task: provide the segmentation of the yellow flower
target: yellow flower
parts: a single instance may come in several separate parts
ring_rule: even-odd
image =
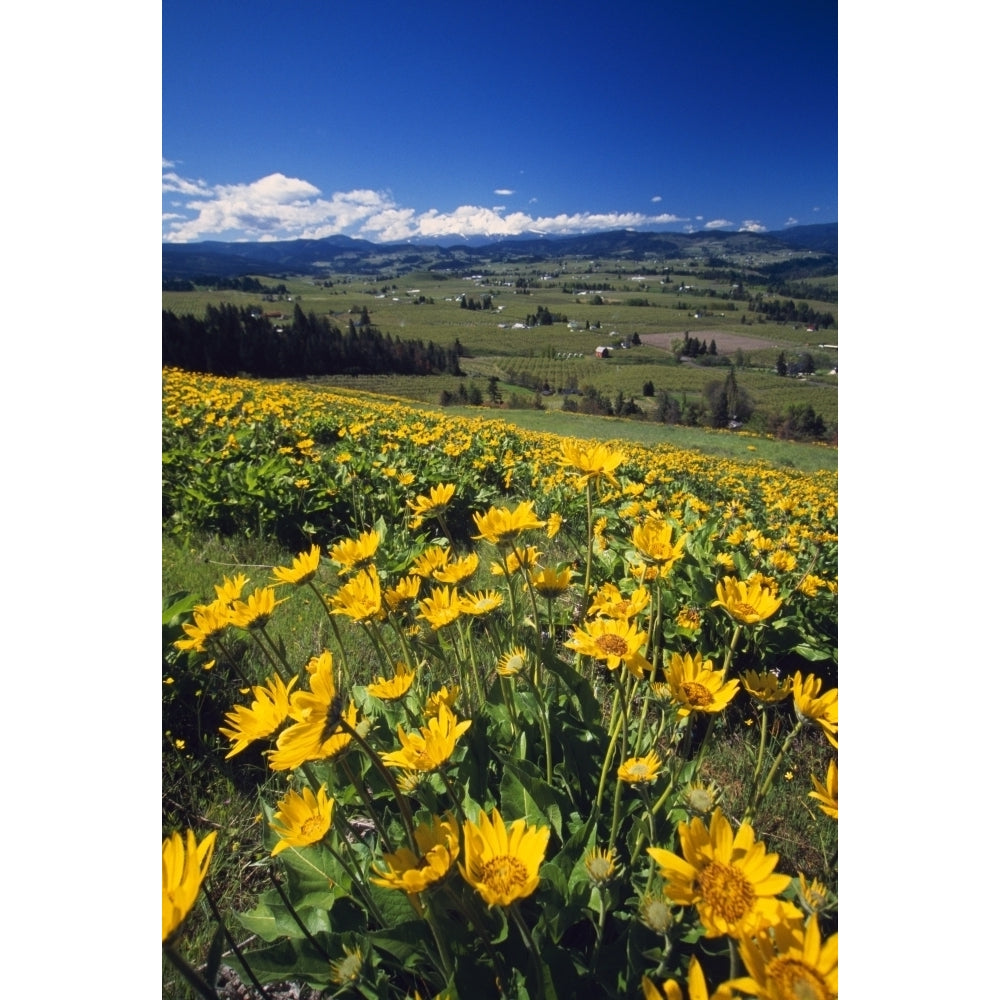
[[[604,661],[609,669],[614,670],[624,663],[627,669],[635,676],[641,678],[644,670],[649,671],[652,667],[640,651],[647,637],[647,632],[637,632],[636,625],[622,620],[598,618],[585,623],[584,628],[576,628],[572,637],[563,644],[583,654]]]
[[[807,573],[799,583],[796,589],[811,598],[816,596],[820,589],[825,586],[825,581],[820,577]]]
[[[658,567],[660,576],[665,576],[675,562],[683,556],[686,542],[686,535],[681,535],[675,544],[672,540],[673,527],[669,522],[654,518],[632,528],[632,543],[643,560]]]
[[[435,630],[451,623],[460,617],[462,610],[458,593],[454,588],[445,586],[433,588],[429,597],[419,602],[420,612],[418,617],[425,619],[431,626]]]
[[[678,825],[678,834],[683,856],[655,847],[646,848],[667,883],[665,891],[678,904],[696,906],[707,937],[735,936],[742,930],[755,931],[760,927],[776,925],[795,908],[775,897],[789,885],[791,877],[773,873],[780,856],[766,853],[764,842],[756,841],[752,827],[746,823],[741,824],[735,836],[721,809],[716,809],[707,828],[700,818]]]
[[[206,643],[221,636],[231,623],[231,612],[228,606],[218,600],[208,605],[198,605],[193,610],[193,623],[183,623],[182,628],[188,638],[175,641],[174,646],[181,651],[206,652]]]
[[[757,624],[772,616],[782,604],[782,600],[774,596],[770,588],[764,585],[761,578],[757,577],[748,582],[740,581],[732,577],[726,577],[716,584],[717,600],[712,602],[712,607],[721,606],[734,620],[744,624]]]
[[[369,562],[373,557],[378,547],[380,539],[377,530],[372,530],[359,536],[358,540],[346,539],[332,546],[330,550],[330,558],[342,567],[338,572],[342,575],[348,572],[356,566]]]
[[[513,511],[503,508],[493,507],[484,514],[474,513],[473,520],[480,533],[472,538],[486,540],[498,546],[510,545],[523,531],[545,528],[546,524],[537,518],[531,501],[524,501]]]
[[[839,722],[838,689],[834,688],[819,696],[821,681],[812,674],[803,679],[801,672],[797,671],[793,679],[793,698],[796,715],[800,720],[812,723],[822,729],[828,740],[834,747],[838,748],[837,734]]]
[[[177,930],[192,908],[210,864],[217,835],[215,831],[209,833],[199,844],[193,831],[189,829],[186,833],[186,845],[179,832],[175,832],[162,843],[162,869],[163,879],[162,902],[162,941],[166,941]]]
[[[605,479],[617,487],[617,480],[613,474],[615,469],[625,460],[625,454],[620,451],[613,451],[607,444],[599,443],[587,447],[581,442],[565,439],[562,443],[563,457],[559,464],[576,470],[581,474],[576,477],[576,485],[583,488],[587,483]]]
[[[687,982],[688,996],[689,1000],[731,1000],[731,992],[726,984],[709,994],[704,973],[696,957],[692,956],[689,964]],[[644,1000],[683,1000],[684,995],[680,985],[673,978],[663,983],[662,991],[657,989],[654,983],[644,974],[641,982]]]
[[[503,605],[503,596],[496,591],[474,593],[467,592],[459,598],[459,606],[462,613],[474,616],[479,616],[487,614]]]
[[[249,595],[246,602],[238,601],[234,602],[231,612],[231,623],[238,627],[250,630],[263,628],[272,616],[277,605],[288,599],[275,600],[275,591],[273,587],[266,587],[257,589]]]
[[[615,847],[606,850],[595,846],[588,850],[584,857],[583,862],[588,878],[593,884],[599,887],[604,885],[611,881],[617,873],[618,860]]]
[[[595,595],[588,612],[591,616],[598,614],[621,620],[627,620],[636,616],[650,604],[650,592],[645,586],[638,586],[628,598],[624,597],[614,583],[609,582],[602,585]]]
[[[279,801],[274,817],[275,821],[268,824],[281,837],[271,852],[272,857],[289,847],[305,847],[321,841],[330,828],[335,801],[327,794],[324,783],[316,794],[307,786],[301,793],[291,790]]]
[[[676,616],[675,622],[678,627],[690,631],[695,631],[700,628],[701,618],[699,611],[695,608],[687,606],[681,609]]]
[[[440,582],[455,585],[463,582],[474,576],[479,564],[479,555],[474,552],[463,558],[447,564],[432,571],[433,578]]]
[[[397,700],[405,696],[412,684],[415,677],[415,671],[411,671],[404,662],[396,663],[394,678],[387,679],[380,676],[373,682],[368,685],[366,689],[370,695],[387,701]]]
[[[831,760],[828,767],[825,784],[821,783],[815,776],[810,776],[814,789],[815,790],[807,794],[819,801],[820,809],[834,820],[838,820],[838,766],[836,760]]]
[[[382,601],[380,580],[377,572],[373,566],[369,566],[354,575],[334,596],[326,598],[330,613],[344,615],[355,622],[368,623],[384,616]]]
[[[409,575],[398,582],[395,586],[384,591],[383,596],[385,604],[391,611],[395,611],[415,600],[418,596],[421,584],[421,577],[417,575]]]
[[[538,594],[544,598],[554,598],[562,594],[569,588],[573,574],[572,569],[568,566],[559,571],[555,570],[550,567],[541,568],[534,571],[531,576],[531,581]]]
[[[666,681],[672,700],[678,707],[678,716],[683,717],[693,712],[717,713],[725,708],[735,695],[739,687],[739,679],[724,680],[723,670],[714,670],[711,660],[702,661],[700,652],[695,655],[672,653]]]
[[[425,578],[431,576],[433,572],[442,568],[447,564],[451,548],[445,548],[435,545],[431,545],[412,561],[409,572],[414,575]]]
[[[554,512],[550,514],[546,524],[546,529],[547,537],[551,539],[558,533],[563,522],[563,516],[558,512]]]
[[[838,993],[838,936],[836,932],[823,942],[817,919],[814,915],[802,929],[794,924],[777,924],[770,932],[765,930],[740,936],[739,951],[748,975],[729,981],[728,986],[751,994],[759,1000],[797,1000],[802,997],[811,1000],[836,1000]]]
[[[628,759],[618,768],[617,775],[619,780],[629,783],[652,783],[658,776],[663,763],[658,754],[654,751],[643,757],[633,757]]]
[[[826,886],[817,879],[810,880],[800,871],[792,886],[798,901],[807,914],[812,915],[835,909],[837,905],[836,898],[831,894]]]
[[[454,495],[456,488],[454,484],[439,484],[431,488],[429,496],[419,496],[413,501],[407,501],[407,505],[412,510],[414,515],[410,523],[410,527],[416,529],[427,519],[438,516],[444,512]]]
[[[223,584],[214,586],[218,604],[229,608],[236,600],[240,599],[249,579],[245,574],[240,573],[232,577],[224,577]]]
[[[344,959],[330,963],[331,969],[331,978],[335,984],[342,986],[355,982],[360,978],[363,970],[364,962],[360,948],[349,949],[347,945],[343,945]]]
[[[541,552],[534,546],[527,546],[523,547],[515,547],[507,554],[503,563],[493,562],[490,568],[492,574],[498,576],[504,575],[505,571],[511,574],[519,571],[522,566],[529,569],[535,567],[541,559]]]
[[[448,706],[442,704],[438,706],[437,716],[429,719],[427,727],[421,727],[419,733],[406,733],[401,724],[397,731],[402,748],[398,751],[380,755],[384,763],[389,766],[424,772],[434,770],[449,760],[455,749],[458,738],[472,725],[471,720],[459,721]]]
[[[320,555],[320,549],[319,545],[314,544],[309,551],[300,554],[294,558],[291,568],[275,567],[272,572],[278,583],[289,583],[295,585],[300,585],[308,582],[313,579],[318,570]]]
[[[642,923],[658,934],[666,934],[674,921],[674,915],[670,902],[670,897],[663,891],[658,893],[646,892],[640,900],[638,908],[639,917]]]
[[[437,716],[439,709],[442,705],[450,709],[454,707],[462,690],[458,684],[450,687],[444,686],[429,695],[423,707],[423,715],[428,718]]]
[[[770,563],[773,568],[780,572],[791,572],[797,566],[797,560],[795,555],[785,550],[779,550],[774,552],[770,559]]]
[[[419,854],[405,847],[395,852],[383,854],[383,867],[372,865],[375,876],[370,880],[375,884],[388,889],[402,890],[411,895],[423,891],[445,878],[458,857],[460,850],[460,833],[457,821],[448,813],[443,820],[434,815],[429,823],[418,825],[413,832]]]
[[[760,671],[746,670],[740,679],[745,690],[754,698],[764,704],[771,704],[779,702],[792,693],[792,680],[789,676],[781,680],[773,673],[766,671]]]
[[[251,742],[271,736],[281,725],[290,713],[289,694],[298,678],[294,676],[286,686],[280,676],[276,673],[264,686],[254,685],[253,690],[254,699],[249,708],[240,704],[225,716],[230,728],[220,727],[220,732],[234,743],[226,757],[228,759],[245,749]]]
[[[527,664],[527,656],[526,647],[522,646],[511,649],[498,663],[497,671],[499,675],[507,677],[516,676],[522,672]]]
[[[353,737],[339,725],[342,718],[354,729],[358,725],[357,709],[352,700],[345,711],[334,682],[332,656],[329,651],[324,651],[307,664],[310,690],[294,692],[290,698],[290,714],[295,721],[279,735],[274,749],[268,755],[271,770],[291,770],[310,760],[320,760],[335,756],[347,748]]]
[[[498,809],[494,808],[491,815],[481,811],[478,822],[466,821],[464,828],[464,865],[458,864],[463,877],[480,895],[488,906],[507,906],[519,899],[529,897],[540,883],[539,870],[543,861],[550,833],[547,827],[528,827],[525,819],[518,819],[508,826]]]
[[[715,810],[722,798],[722,790],[714,780],[705,781],[693,780],[685,788],[681,795],[681,802],[691,812],[708,815]]]

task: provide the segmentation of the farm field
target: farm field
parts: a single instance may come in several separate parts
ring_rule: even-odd
[[[324,316],[343,330],[363,310],[384,334],[451,347],[458,341],[463,348],[462,369],[469,379],[497,377],[507,404],[562,409],[565,397],[558,391],[589,387],[610,396],[620,392],[648,416],[655,404],[642,390],[651,383],[655,391],[700,396],[710,382],[722,380],[727,368],[677,360],[671,346],[687,335],[714,344],[719,356],[733,362],[739,382],[759,409],[779,411],[790,405],[810,405],[829,427],[837,426],[837,413],[836,330],[808,331],[803,324],[759,322],[744,302],[728,299],[728,282],[699,277],[697,268],[685,263],[682,273],[672,274],[666,264],[656,273],[636,275],[614,263],[567,261],[550,271],[523,265],[467,276],[427,272],[378,279],[337,277],[325,282],[293,278],[260,277],[265,286],[286,285],[286,294],[269,302],[259,293],[224,291],[163,292],[163,307],[177,314],[203,315],[206,306],[225,302],[267,311],[275,324],[291,320],[295,307]],[[326,384],[372,389],[427,403],[437,403],[443,391],[454,391],[461,380],[441,377],[326,377]],[[816,371],[807,378],[794,379],[773,374],[780,353],[789,363],[806,350],[814,360]],[[802,300],[819,312],[836,314],[836,303]],[[549,324],[528,326],[541,309],[558,318]],[[530,384],[548,384],[551,394],[536,396]],[[488,309],[461,308],[463,295],[468,303],[487,303]],[[613,347],[607,358],[597,358],[594,351],[603,346]],[[575,290],[581,283],[588,288],[582,295]],[[642,346],[630,345],[635,334]]]

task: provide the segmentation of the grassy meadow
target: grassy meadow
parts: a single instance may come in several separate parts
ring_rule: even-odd
[[[279,383],[163,371],[163,997],[217,997],[230,969],[257,994],[289,981],[304,996],[391,998],[756,997],[837,996],[837,450],[750,435],[533,409],[440,408],[405,381]],[[693,322],[648,278],[651,306],[626,306],[622,276],[605,272],[613,303],[592,307],[544,284],[525,297],[500,284],[493,300],[521,319],[538,305],[602,323],[602,331],[498,330],[497,315],[457,307],[464,279],[412,276],[385,282],[286,283],[304,310],[346,316],[364,305],[382,331],[465,345],[484,380],[491,364],[587,361],[587,379],[695,379],[701,372],[652,346],[633,349],[615,368],[586,354],[613,325],[624,336],[682,332]],[[791,387],[836,421],[836,388],[819,379]],[[804,331],[753,325],[747,335],[805,346]],[[198,313],[197,293],[164,293],[164,308]],[[739,371],[741,381],[770,385],[764,364]],[[254,296],[217,292],[204,301],[248,303]]]

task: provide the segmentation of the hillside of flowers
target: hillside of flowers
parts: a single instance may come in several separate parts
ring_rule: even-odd
[[[217,916],[250,944],[226,959],[250,983],[295,981],[337,997],[463,997],[830,998],[837,997],[837,477],[831,473],[800,474],[683,451],[526,433],[498,420],[457,418],[359,394],[163,371],[163,531],[274,539],[291,555],[281,566],[221,574],[214,592],[175,616],[174,669],[231,677],[231,706],[218,735],[228,759],[261,747],[273,780],[261,787],[260,862],[271,880],[250,910]],[[214,830],[163,831],[163,952],[197,995],[214,997],[222,945],[196,964],[177,945],[217,857]],[[796,807],[795,835],[822,861],[822,872],[797,870],[759,831],[763,816],[777,833]],[[802,769],[808,790],[794,796],[785,785]],[[288,641],[298,622],[317,621],[298,644]],[[736,769],[719,763],[734,748]]]

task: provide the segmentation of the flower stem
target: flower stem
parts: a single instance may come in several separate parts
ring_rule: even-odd
[[[758,807],[762,803],[772,784],[779,767],[785,755],[790,748],[793,741],[804,726],[804,722],[799,719],[782,745],[762,785],[755,789],[752,794],[743,818],[743,822],[749,823],[753,821]]]
[[[542,963],[540,954],[523,917],[518,907],[517,901],[513,901],[508,909],[519,929],[523,940],[530,953],[537,982],[538,995],[544,995],[548,992],[544,989],[545,980]]]
[[[218,1000],[218,994],[206,981],[175,949],[173,945],[164,942],[163,951],[168,959],[191,987],[206,1000]]]

